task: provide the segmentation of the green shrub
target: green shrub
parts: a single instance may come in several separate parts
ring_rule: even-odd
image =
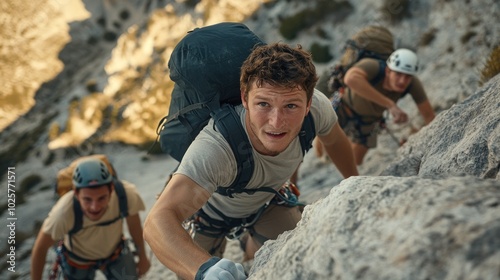
[[[310,10],[304,10],[290,17],[283,19],[280,26],[279,30],[283,37],[290,40],[295,38],[302,29],[307,28],[311,23],[307,21],[311,19],[308,15]]]
[[[493,77],[500,73],[500,45],[497,45],[491,52],[481,72],[480,83],[481,86]]]
[[[282,19],[279,29],[280,32],[283,37],[289,40],[294,39],[301,30],[309,28],[329,15],[334,14],[338,15],[339,19],[345,18],[353,9],[352,5],[348,1],[342,0],[335,1],[329,0],[318,0],[315,9],[305,9],[294,15]]]
[[[195,6],[201,1],[199,0],[188,0],[184,2],[185,5],[191,8],[195,8]]]
[[[325,39],[329,38],[329,36],[327,32],[323,29],[321,28],[317,28],[316,31],[317,36],[320,38]]]
[[[329,46],[327,45],[319,45],[321,44],[314,42],[316,43],[313,43],[310,50],[312,55],[312,58],[314,62],[322,63],[330,61],[333,57],[330,53],[329,50]]]

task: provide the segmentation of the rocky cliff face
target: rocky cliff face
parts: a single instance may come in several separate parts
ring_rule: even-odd
[[[499,181],[471,178],[424,179],[419,177],[382,177],[360,177],[346,180],[332,189],[329,196],[306,208],[302,220],[295,229],[280,236],[278,240],[266,243],[256,256],[250,279],[495,279],[499,278],[500,250],[499,242],[500,228],[498,211],[500,206]]]
[[[471,176],[487,179],[500,179],[500,132],[499,119],[500,104],[497,100],[500,96],[500,75],[496,77],[463,102],[455,105],[438,116],[437,120],[412,139],[400,150],[398,156],[381,175],[430,177]]]
[[[216,4],[211,1],[149,1],[138,3],[131,1],[80,1],[74,0],[65,5],[41,4],[37,10],[41,16],[15,33],[4,52],[20,57],[26,53],[31,62],[16,66],[17,72],[29,73],[16,75],[31,81],[36,91],[35,106],[21,118],[4,130],[0,136],[2,164],[24,161],[33,146],[47,146],[52,150],[67,147],[89,146],[98,143],[121,142],[138,145],[154,141],[157,122],[168,112],[169,96],[172,86],[166,66],[170,53],[178,40],[194,27],[224,21],[243,21],[263,39],[270,42],[280,40],[293,44],[299,43],[312,52],[321,75],[340,55],[345,40],[357,30],[367,24],[387,25],[397,38],[398,46],[408,46],[417,50],[421,61],[421,77],[434,107],[439,112],[462,100],[475,90],[479,79],[477,70],[500,35],[497,25],[488,24],[498,16],[498,5],[492,0],[471,2],[381,1],[273,1],[262,3],[258,1],[226,1]],[[17,82],[6,72],[5,97],[20,108],[33,102],[16,102],[18,87],[26,82]],[[402,104],[412,117],[412,126],[419,127],[423,124],[410,100],[403,100]],[[11,13],[12,23],[29,21],[29,15]],[[410,130],[409,126],[393,128],[398,137],[406,137]],[[44,63],[33,63],[42,56],[48,58],[44,69],[33,67]],[[45,47],[37,42],[59,42],[55,49]],[[21,48],[12,48],[21,40],[28,42]],[[44,23],[50,18],[59,19],[48,25]],[[27,41],[27,34],[40,34]],[[30,140],[39,137],[43,134],[43,142]],[[54,58],[59,49],[59,62]],[[70,37],[70,42],[61,49]],[[33,89],[25,94],[33,94]],[[61,61],[65,68],[60,69]],[[23,138],[20,144],[16,139]]]
[[[75,133],[71,141],[66,141],[64,147],[74,147],[84,143],[87,139],[101,141],[101,133],[109,128],[111,106],[105,106],[113,101],[101,94],[88,98],[92,93],[101,92],[108,78],[104,68],[117,42],[118,36],[126,31],[132,24],[143,24],[154,10],[165,5],[162,1],[150,1],[146,4],[137,4],[132,1],[87,1],[74,0],[63,3],[46,1],[35,4],[21,4],[16,1],[1,2],[7,7],[5,11],[11,10],[7,18],[11,18],[5,30],[15,29],[14,35],[8,34],[9,42],[3,51],[11,57],[1,68],[5,74],[1,77],[6,81],[0,98],[4,98],[0,110],[6,110],[6,114],[0,114],[3,129],[0,135],[0,167],[2,176],[7,167],[22,162],[36,154],[51,154],[47,151],[51,141],[67,131]],[[31,86],[21,90],[16,89],[27,83]],[[63,145],[55,146],[60,149]]]
[[[306,208],[302,219],[297,228],[280,236],[276,241],[267,242],[257,254],[251,273],[251,279],[483,279],[497,279],[500,275],[500,183],[499,178],[500,152],[498,140],[500,136],[499,117],[500,77],[499,75],[463,102],[442,113],[432,124],[410,140],[399,152],[399,158],[383,172],[384,176],[351,178],[334,187],[327,197]]]

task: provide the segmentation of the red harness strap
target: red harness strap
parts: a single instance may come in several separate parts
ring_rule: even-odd
[[[108,264],[112,262],[117,259],[120,255],[124,247],[125,243],[123,237],[122,240],[117,247],[110,256],[104,259],[94,260],[90,260],[82,258],[71,252],[64,247],[64,244],[60,243],[62,247],[60,251],[64,256],[67,263],[72,267],[83,270],[87,270],[95,268],[102,270],[104,270]],[[59,264],[60,262],[60,255],[58,254]]]

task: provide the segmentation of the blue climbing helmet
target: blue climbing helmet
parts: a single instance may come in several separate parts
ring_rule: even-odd
[[[81,188],[87,188],[96,187],[108,184],[112,182],[113,177],[104,162],[98,159],[91,158],[79,162],[73,173],[72,181],[74,188],[78,189]]]

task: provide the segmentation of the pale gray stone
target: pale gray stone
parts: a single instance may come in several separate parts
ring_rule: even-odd
[[[428,179],[417,177],[394,177],[390,176],[368,177],[349,178],[331,190],[329,196],[307,207],[296,229],[283,234],[275,241],[268,241],[256,256],[250,279],[498,279],[500,262],[500,181],[470,177],[455,177],[444,179]]]

